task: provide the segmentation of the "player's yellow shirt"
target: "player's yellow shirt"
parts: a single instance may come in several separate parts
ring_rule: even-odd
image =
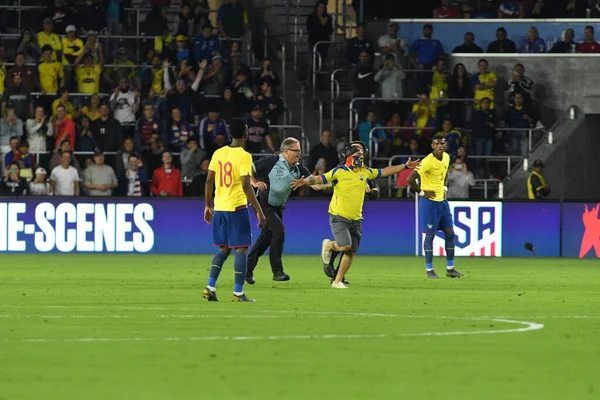
[[[490,108],[493,109],[495,108],[494,98],[495,96],[495,88],[490,88],[492,89],[474,90],[474,100],[480,100],[484,98],[489,98],[491,101]],[[497,82],[497,75],[493,72],[489,72],[486,74],[477,74],[478,83],[474,79],[473,86],[474,88],[477,83],[483,84],[493,80]],[[478,109],[480,106],[480,101],[474,101],[474,108]]]
[[[65,108],[65,112],[68,117],[74,120],[75,118],[75,110],[71,102],[69,102],[63,103],[60,98],[53,101],[52,106],[52,116],[56,116],[56,111],[59,104],[62,104]]]
[[[40,31],[37,35],[38,44],[41,50],[44,45],[50,45],[53,49],[52,61],[57,61],[57,51],[62,51],[62,45],[60,37],[56,34],[51,32],[50,36],[43,31]]]
[[[420,165],[414,169],[419,172],[420,179],[420,184],[421,190],[428,191],[435,191],[435,197],[428,199],[435,201],[444,201],[444,185],[450,162],[450,156],[444,152],[441,161],[435,157],[433,153],[431,153],[422,160]]]
[[[79,92],[86,94],[94,94],[99,93],[100,78],[102,73],[102,67],[96,64],[90,67],[85,66],[81,65],[76,69],[76,74]]]
[[[75,63],[73,58],[70,62],[66,56],[71,56],[75,58],[79,56],[83,52],[84,46],[83,42],[80,38],[75,38],[72,42],[69,38],[65,37],[62,40],[62,50],[63,48],[62,57],[62,65],[71,64]]]
[[[209,170],[215,171],[215,185],[216,191],[214,201],[214,211],[234,211],[241,206],[247,205],[248,201],[242,186],[241,176],[252,176],[252,156],[241,147],[235,147],[225,146],[215,151],[209,165]]]
[[[55,61],[50,62],[43,62],[38,65],[38,73],[40,84],[41,89],[47,93],[57,93],[58,91],[59,80],[64,77],[64,67],[59,63]]]
[[[334,191],[329,207],[329,214],[342,217],[351,220],[358,220],[362,219],[362,212],[365,194],[365,186],[368,180],[373,180],[381,177],[381,170],[368,168],[368,167],[356,169],[352,167],[343,166],[339,166],[320,176],[324,184],[333,183]]]

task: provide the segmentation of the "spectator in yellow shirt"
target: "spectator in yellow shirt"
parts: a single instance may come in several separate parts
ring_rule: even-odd
[[[52,103],[52,117],[56,117],[57,109],[60,105],[64,107],[66,116],[67,116],[73,120],[77,118],[77,113],[70,99],[69,92],[67,88],[60,88],[60,97]]]
[[[479,110],[482,99],[487,98],[491,100],[490,109],[494,111],[495,107],[494,99],[495,97],[495,88],[497,84],[497,75],[493,72],[488,72],[489,65],[487,59],[481,59],[478,63],[479,72],[472,76],[472,86],[474,90],[474,108]]]
[[[436,111],[436,115],[438,122],[438,129],[441,129],[441,122],[448,117],[449,111],[448,102],[443,100],[448,98],[449,79],[445,72],[445,65],[444,60],[441,59],[437,61],[432,77],[430,96],[430,101],[437,107]]]
[[[64,70],[63,65],[52,59],[53,50],[50,45],[45,45],[42,49],[43,62],[42,62],[37,66],[40,83],[40,87],[43,94],[41,101],[42,104],[46,110],[50,110],[53,99],[59,88],[64,86]]]
[[[41,49],[48,44],[52,49],[52,61],[59,60],[59,54],[62,50],[62,46],[61,41],[58,35],[53,32],[53,22],[51,18],[45,18],[43,21],[43,30],[37,34],[38,44]]]
[[[124,47],[118,48],[117,58],[113,64],[121,66],[123,67],[117,67],[107,68],[107,69],[104,75],[106,81],[110,83],[111,87],[116,87],[119,85],[121,78],[126,77],[130,82],[134,79],[136,75],[135,68],[135,63],[128,59],[127,49]]]
[[[429,101],[429,96],[423,92],[420,97],[420,101],[413,105],[412,112],[409,117],[412,126],[419,128],[431,128],[429,129],[420,129],[416,130],[415,135],[420,137],[425,132],[424,136],[429,137],[433,136],[433,128],[435,127],[436,109],[436,105]]]
[[[79,93],[90,95],[100,92],[100,81],[104,64],[104,57],[102,53],[100,53],[100,60],[98,64],[93,64],[93,56],[90,54],[92,49],[86,48],[83,53],[79,55],[75,61],[75,69]],[[75,102],[76,106],[83,104],[83,97],[78,97]],[[80,64],[83,60],[83,65]]]
[[[82,40],[76,37],[76,28],[73,24],[66,27],[66,37],[62,38],[62,46],[63,54],[62,61],[63,65],[74,64],[75,60],[83,51],[84,45]]]
[[[86,116],[91,120],[89,121],[94,121],[101,117],[100,110],[100,99],[98,94],[93,94],[90,98],[89,105],[84,106],[81,110],[81,115]]]

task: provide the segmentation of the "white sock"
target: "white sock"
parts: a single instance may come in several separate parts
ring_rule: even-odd
[[[242,296],[243,294],[243,292],[234,292],[234,295],[238,296]]]
[[[207,289],[212,290],[210,291],[216,292],[216,288],[215,287],[207,286]]]
[[[447,270],[451,270],[454,269],[454,266],[447,266]]]

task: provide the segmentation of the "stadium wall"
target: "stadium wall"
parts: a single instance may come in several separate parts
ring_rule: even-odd
[[[0,252],[51,253],[87,252],[111,253],[196,254],[214,253],[211,228],[203,220],[203,202],[198,199],[115,199],[83,198],[74,200],[65,198],[28,198],[0,202]],[[525,242],[534,243],[536,256],[600,257],[600,203],[506,202],[462,202],[451,202],[456,234],[456,253],[460,255],[487,256],[530,256],[524,246]],[[416,207],[413,201],[378,201],[365,203],[363,236],[360,253],[376,255],[413,255],[419,251],[415,239],[420,234],[415,228]],[[286,235],[285,254],[319,254],[322,238],[331,237],[327,216],[328,200],[295,200],[289,202],[285,213]],[[443,253],[442,236],[436,240],[436,253]],[[252,216],[255,239],[260,233]]]

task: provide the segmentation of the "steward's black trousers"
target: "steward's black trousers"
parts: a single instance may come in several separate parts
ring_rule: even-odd
[[[253,273],[258,261],[258,258],[262,256],[266,250],[270,247],[270,253],[269,255],[271,267],[273,273],[283,272],[282,256],[283,252],[285,235],[285,229],[283,223],[283,208],[279,207],[263,206],[263,211],[265,215],[267,224],[252,247],[248,257],[248,265],[247,269],[248,273]]]

